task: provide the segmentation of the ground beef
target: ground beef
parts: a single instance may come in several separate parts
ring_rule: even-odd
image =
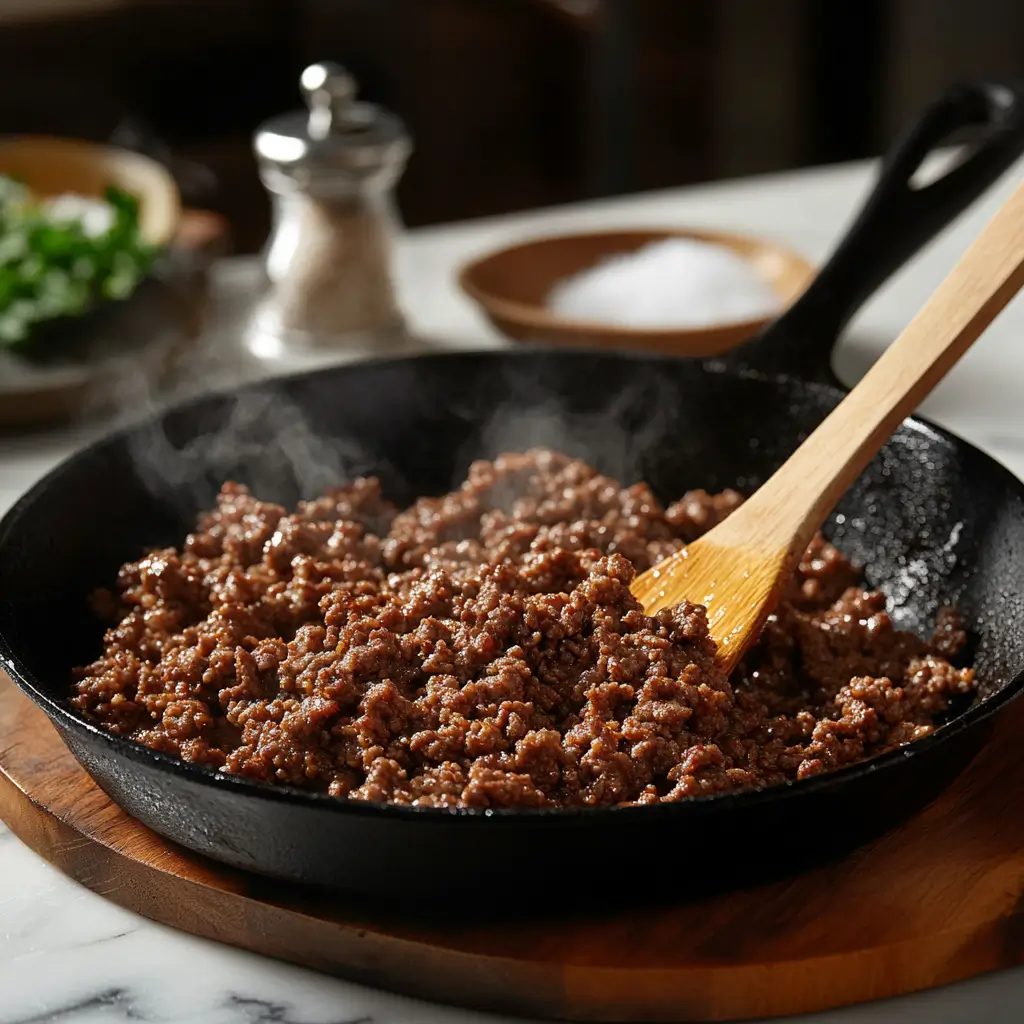
[[[725,518],[741,501],[740,494],[693,491],[665,509],[644,483],[625,488],[583,463],[552,451],[535,450],[474,464],[460,489],[399,512],[382,497],[378,480],[363,478],[289,511],[229,483],[179,550],[160,549],[121,569],[115,592],[97,596],[97,608],[115,616],[101,658],[77,673],[72,704],[112,732],[209,769],[354,800],[471,808],[643,804],[768,785],[836,769],[928,734],[952,697],[974,690],[973,670],[951,665],[967,638],[952,613],[943,613],[931,643],[895,629],[880,594],[863,590],[855,567],[820,536],[810,546],[783,602],[731,679],[717,671],[703,607],[687,603],[648,617],[628,590],[633,577]]]

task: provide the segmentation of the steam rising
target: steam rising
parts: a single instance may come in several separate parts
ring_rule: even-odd
[[[401,503],[428,491],[442,493],[461,483],[472,460],[542,445],[587,459],[608,475],[627,484],[644,478],[657,452],[663,449],[678,391],[652,376],[642,361],[618,381],[618,390],[609,396],[598,382],[590,394],[580,387],[538,377],[533,360],[498,362],[485,358],[479,365],[480,388],[463,386],[452,396],[439,392],[439,384],[448,378],[435,361],[392,363],[384,373],[366,375],[365,409],[352,413],[340,404],[332,406],[330,380],[265,385],[194,401],[129,433],[129,449],[136,473],[145,488],[162,502],[171,502],[181,518],[191,520],[198,510],[210,506],[220,485],[229,478],[244,484],[258,497],[290,504],[360,475],[381,475],[387,493]],[[336,404],[352,398],[352,391],[338,379]],[[372,395],[373,384],[385,382],[387,391]],[[583,407],[570,410],[566,392]],[[506,367],[500,380],[493,373],[496,366]],[[682,449],[682,437],[672,441]]]
[[[141,481],[152,493],[171,498],[188,514],[210,504],[217,487],[229,478],[246,484],[255,495],[268,498],[310,496],[346,479],[375,470],[365,450],[357,442],[321,436],[310,425],[302,410],[282,393],[259,390],[194,403],[150,424],[131,436],[131,454]],[[213,417],[222,419],[214,428],[202,429]],[[190,434],[189,427],[198,426],[198,433]]]
[[[652,456],[662,445],[679,394],[663,382],[645,375],[643,380],[622,379],[621,390],[608,396],[597,408],[585,411],[568,411],[564,397],[535,380],[529,382],[513,379],[509,381],[509,397],[483,418],[477,436],[460,452],[459,467],[466,467],[474,458],[489,457],[505,452],[524,451],[533,447],[547,447],[585,459],[605,474],[627,485],[645,478]]]

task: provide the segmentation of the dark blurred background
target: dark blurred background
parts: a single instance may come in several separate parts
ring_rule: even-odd
[[[252,160],[251,132],[262,119],[300,104],[296,77],[307,62],[330,58],[347,64],[362,83],[364,97],[393,107],[411,126],[417,150],[398,191],[404,220],[419,225],[605,195],[836,161],[877,153],[913,112],[952,79],[980,73],[1011,76],[1024,69],[1024,2],[1018,0],[340,0],[0,0],[0,132],[44,132],[107,140],[149,151],[171,164],[189,202],[225,212],[231,222],[236,251],[254,251],[267,235],[269,208]]]

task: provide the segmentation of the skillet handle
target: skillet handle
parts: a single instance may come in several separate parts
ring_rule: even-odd
[[[790,309],[734,354],[728,361],[773,374],[795,375],[805,379],[836,383],[830,356],[841,331],[870,295],[914,254],[984,192],[1024,151],[1024,85],[984,81],[957,85],[932,104],[885,155],[875,187],[837,247],[802,296]],[[919,189],[910,182],[928,154],[955,132],[968,127],[978,128],[956,165],[937,180]]]

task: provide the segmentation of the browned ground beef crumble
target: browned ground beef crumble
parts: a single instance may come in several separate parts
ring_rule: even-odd
[[[807,552],[785,600],[731,680],[717,672],[703,607],[687,604],[646,617],[628,589],[633,577],[711,527],[741,503],[739,494],[693,491],[665,510],[644,483],[624,488],[578,460],[544,449],[476,463],[459,490],[396,513],[374,479],[360,479],[289,512],[229,483],[181,549],[156,550],[121,570],[115,591],[99,600],[116,625],[106,633],[104,656],[78,673],[73,705],[114,733],[213,770],[357,800],[473,808],[651,803],[801,779],[871,756],[929,733],[952,696],[974,690],[973,671],[949,663],[967,639],[952,613],[944,613],[930,643],[894,628],[880,595],[857,587],[858,573],[834,547],[818,537]]]

